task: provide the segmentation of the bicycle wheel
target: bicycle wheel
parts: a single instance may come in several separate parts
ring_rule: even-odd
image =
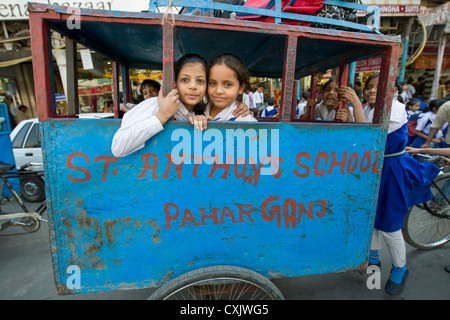
[[[405,219],[405,225],[403,229],[403,234],[406,242],[415,248],[424,250],[438,247],[450,241],[450,205],[445,198],[450,196],[450,175],[444,175],[435,179],[435,184],[431,188],[433,198],[429,201],[423,204],[423,208],[415,206],[411,207],[409,212]]]
[[[276,286],[268,279],[261,275],[251,270],[239,267],[222,265],[197,269],[181,275],[170,281],[155,291],[149,298],[149,300],[284,300],[283,296]]]

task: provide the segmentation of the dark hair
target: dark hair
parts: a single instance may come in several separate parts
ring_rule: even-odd
[[[321,90],[323,92],[325,91],[326,87],[330,84],[334,82],[336,82],[336,77],[334,76],[332,76],[323,86]]]
[[[156,88],[159,93],[159,91],[161,86],[160,83],[154,80],[149,79],[145,79],[141,84],[140,89],[140,93],[143,94],[142,92],[143,88],[150,87]]]
[[[304,99],[308,99],[310,96],[310,92],[308,91],[306,91],[302,93],[302,98]]]
[[[415,99],[411,99],[406,103],[405,107],[407,111],[408,110],[410,106],[414,105],[418,103],[420,103],[420,101]]]
[[[423,110],[423,113],[427,112],[432,111],[435,109],[438,110],[442,104],[444,104],[446,101],[443,99],[435,99],[431,101],[430,102],[427,107],[426,106]]]
[[[275,105],[276,101],[275,97],[272,97],[272,96],[268,98],[267,101],[268,105],[271,106]]]
[[[175,63],[174,70],[175,80],[176,82],[183,66],[189,63],[197,63],[201,64],[204,68],[205,70],[206,78],[208,78],[208,64],[206,60],[206,59],[197,54],[191,53],[189,53],[184,55]],[[196,115],[204,115],[204,113],[206,108],[206,104],[204,101],[200,101],[196,106],[195,105],[193,110]]]
[[[235,72],[237,78],[241,87],[242,85],[246,86],[249,85],[249,72],[245,66],[242,60],[237,56],[229,53],[225,53],[218,56],[212,60],[209,64],[209,71],[212,66],[224,64]]]
[[[363,96],[365,91],[366,91],[368,83],[373,79],[379,77],[380,74],[378,73],[374,73],[376,74],[373,74],[367,78],[367,80],[365,82],[363,90]],[[364,98],[364,102],[366,102],[365,100]]]

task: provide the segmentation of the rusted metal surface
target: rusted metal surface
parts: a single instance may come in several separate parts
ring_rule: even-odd
[[[304,124],[276,123],[242,124],[231,129],[226,123],[210,124],[210,131],[200,133],[185,123],[171,123],[139,152],[120,159],[112,157],[109,146],[119,122],[114,120],[50,120],[43,123],[43,137],[46,141],[47,181],[51,198],[50,215],[57,287],[64,289],[69,276],[65,271],[74,264],[81,269],[81,288],[61,292],[68,293],[157,286],[160,282],[197,268],[214,265],[227,264],[247,267],[264,275],[293,276],[340,271],[357,268],[366,258],[374,216],[383,150],[380,143],[384,138],[384,129],[371,126]],[[229,163],[213,160],[215,155],[225,160],[232,153]],[[178,152],[182,146],[184,156],[180,157]],[[88,139],[80,138],[81,131]]]
[[[375,34],[356,34],[351,32],[199,17],[176,16],[174,27],[169,24],[161,25],[162,14],[113,12],[81,9],[81,30],[68,30],[66,23],[70,16],[66,8],[36,4],[29,6],[38,110],[41,126],[54,272],[58,292],[62,294],[156,286],[182,273],[205,266],[227,264],[246,267],[268,276],[290,276],[341,271],[359,267],[367,257],[375,210],[386,136],[387,120],[395,77],[394,58],[398,55],[399,39]],[[284,90],[282,94],[282,114],[289,118],[294,92],[293,80],[305,73],[313,76],[323,68],[337,67],[344,58],[348,61],[383,53],[385,64],[381,71],[380,82],[388,84],[376,107],[378,116],[374,125],[339,123],[286,122],[279,118],[270,123],[210,123],[206,132],[195,131],[187,122],[170,122],[139,151],[123,158],[114,158],[110,151],[112,138],[121,120],[57,119],[53,102],[51,69],[48,43],[50,27],[115,60],[116,79],[120,65],[128,67],[143,65],[163,68],[163,89],[166,93],[173,83],[173,64],[183,52],[196,52],[208,59],[221,52],[237,53],[256,76],[264,71],[282,78]],[[81,285],[78,289],[68,286],[68,270],[72,265],[80,268]]]

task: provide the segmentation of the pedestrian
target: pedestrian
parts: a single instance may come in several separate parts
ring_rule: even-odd
[[[22,121],[25,120],[32,118],[28,115],[28,107],[24,105],[20,105],[18,108],[18,111],[15,117],[15,121],[17,125],[18,124]]]
[[[444,98],[438,101],[444,102],[439,108],[433,122],[430,127],[430,130],[426,139],[426,141],[419,147],[425,148],[429,148],[439,130],[443,128],[446,123],[447,125],[450,120],[450,101],[446,101]],[[446,146],[450,148],[450,137],[447,133],[445,137]]]
[[[419,116],[415,130],[416,135],[413,140],[410,146],[413,147],[419,147],[423,145],[426,141],[431,130],[431,126],[443,101],[435,99],[430,102],[428,106],[422,112]],[[440,129],[433,138],[432,136],[432,141],[438,148],[440,142],[444,141],[443,134]]]
[[[431,183],[441,170],[429,163],[419,163],[405,151],[407,140],[407,116],[404,104],[400,103],[397,99],[393,99],[390,117],[380,184],[372,241],[369,256],[369,265],[381,265],[379,254],[381,247],[380,236],[384,239],[392,260],[392,266],[389,278],[385,285],[385,291],[391,295],[399,295],[404,288],[409,272],[406,266],[406,248],[401,229],[404,225],[404,218],[408,213],[411,206],[428,201],[432,198],[430,187]],[[365,99],[372,110],[375,105],[379,78],[378,73],[368,77],[363,91]],[[373,112],[367,112],[366,122],[372,122]]]
[[[245,90],[244,91],[242,101],[244,103],[248,106],[249,110],[253,112],[253,109],[255,109],[253,98],[253,93],[251,90],[251,89],[250,85],[247,85]]]
[[[407,100],[408,99],[412,99],[414,95],[416,92],[416,90],[413,84],[414,82],[413,78],[408,78],[405,91],[406,91]]]
[[[425,79],[422,77],[418,77],[418,80],[416,84],[415,85],[415,94],[412,96],[415,98],[420,99],[423,101],[425,101]]]
[[[265,84],[263,83],[259,83],[256,90],[253,95],[254,98],[255,108],[258,109],[258,113],[264,102],[264,94]]]
[[[405,108],[407,112],[408,118],[409,121],[413,115],[418,115],[421,113],[420,108],[421,105],[419,100],[411,99],[406,103]]]

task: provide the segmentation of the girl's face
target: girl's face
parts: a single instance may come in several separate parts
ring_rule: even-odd
[[[364,98],[367,102],[369,104],[373,106],[374,105],[376,101],[377,89],[378,85],[379,77],[374,77],[376,78],[372,78],[367,84],[365,88],[364,94]]]
[[[233,70],[224,64],[216,65],[211,67],[209,75],[208,88],[208,94],[209,98],[214,106],[221,109],[225,108],[229,106],[236,101],[238,95],[243,93],[245,85],[240,85],[239,81],[234,70]]]
[[[149,86],[145,86],[147,87],[142,88],[142,93],[145,100],[150,98],[153,97],[157,97],[158,95],[158,90],[156,88]]]
[[[338,96],[336,82],[331,82],[324,88],[322,99],[324,103],[327,107],[329,109],[336,108],[338,105]]]
[[[195,106],[202,101],[206,93],[207,82],[206,81],[206,71],[203,65],[199,63],[187,63],[181,68],[180,72],[176,81],[176,86],[179,94],[179,98],[186,108],[191,112]]]
[[[419,109],[420,111],[420,102],[417,102],[416,104],[409,106],[409,109],[414,112],[418,111]]]

